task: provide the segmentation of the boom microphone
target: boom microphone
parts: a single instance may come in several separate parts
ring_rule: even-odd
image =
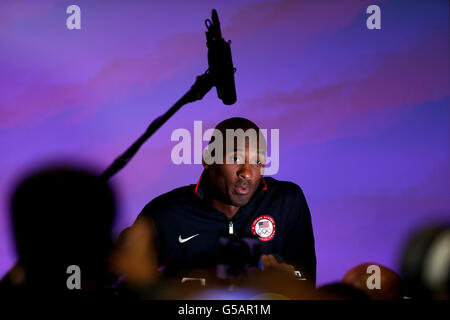
[[[233,66],[230,45],[231,41],[226,42],[222,37],[219,20],[216,10],[212,9],[212,21],[208,19],[204,22],[208,30],[206,33],[208,52],[209,73],[211,73],[213,85],[216,86],[218,97],[227,105],[232,105],[237,101],[234,77],[235,69]]]
[[[216,10],[212,9],[212,21],[208,19],[204,22],[208,30],[206,33],[208,52],[208,60],[209,68],[204,74],[197,76],[194,84],[188,92],[181,98],[168,110],[162,115],[157,118],[150,124],[145,133],[140,136],[123,154],[116,158],[112,164],[101,174],[100,178],[105,181],[109,179],[127,165],[143,144],[171,117],[185,104],[202,99],[207,92],[215,85],[218,97],[227,105],[231,105],[237,101],[236,95],[234,77],[235,68],[233,66],[231,55],[230,42],[225,42],[221,34],[219,19]]]

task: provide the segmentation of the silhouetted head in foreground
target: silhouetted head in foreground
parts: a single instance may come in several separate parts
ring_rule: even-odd
[[[103,288],[107,280],[107,261],[112,242],[110,231],[115,214],[115,198],[109,186],[92,173],[85,170],[63,167],[45,169],[26,177],[16,188],[12,198],[12,218],[20,264],[25,270],[25,281],[22,287],[28,291],[43,293],[53,295],[78,295],[95,294]],[[68,287],[75,288],[70,291]]]
[[[402,284],[400,276],[392,270],[386,267],[376,263],[367,262],[356,266],[349,270],[343,277],[342,282],[351,285],[367,294],[372,300],[395,300],[402,299]]]

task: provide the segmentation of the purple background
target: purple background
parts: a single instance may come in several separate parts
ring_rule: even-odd
[[[145,130],[150,121],[167,109],[192,85],[195,76],[207,69],[204,22],[213,7],[218,10],[225,40],[231,39],[233,58],[236,69],[237,103],[230,107],[223,106],[213,90],[201,101],[185,106],[144,146],[133,161],[114,179],[121,201],[120,214],[115,227],[115,234],[132,223],[143,206],[154,197],[179,186],[196,182],[202,170],[200,165],[173,165],[169,156],[175,143],[169,137],[176,128],[193,129],[193,120],[202,120],[204,129],[212,127],[225,118],[236,116],[248,117],[263,128],[280,128],[280,171],[274,178],[294,181],[304,189],[312,214],[318,262],[318,284],[340,279],[348,268],[366,261],[373,261],[398,270],[399,253],[410,233],[422,224],[449,218],[449,16],[448,1],[258,1],[254,0],[234,1],[3,1],[0,6],[0,278],[16,260],[8,204],[12,184],[29,168],[55,159],[78,161],[105,168]],[[81,7],[82,30],[66,30],[67,6],[75,3]],[[381,30],[367,30],[365,9],[373,3],[381,7]]]

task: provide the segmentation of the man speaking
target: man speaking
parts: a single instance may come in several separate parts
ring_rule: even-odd
[[[257,147],[247,135],[243,138],[244,143],[235,143],[240,138],[235,135],[230,137],[229,132],[261,132],[255,123],[243,118],[230,118],[218,124],[208,147],[204,155],[203,162],[204,170],[197,184],[181,187],[157,197],[145,206],[136,221],[149,221],[155,232],[155,241],[159,265],[166,271],[166,275],[176,276],[180,279],[188,276],[192,270],[213,268],[217,261],[217,251],[220,235],[225,233],[241,237],[255,237],[260,241],[261,263],[262,268],[272,268],[298,275],[315,283],[316,273],[316,261],[314,241],[310,212],[301,187],[291,182],[280,181],[263,175],[267,145],[261,133],[257,137]],[[220,142],[218,136],[224,137]]]

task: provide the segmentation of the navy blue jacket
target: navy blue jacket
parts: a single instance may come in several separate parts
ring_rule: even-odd
[[[207,261],[214,261],[219,235],[225,232],[243,236],[257,236],[261,242],[261,254],[276,254],[282,258],[284,262],[292,265],[305,277],[315,283],[316,273],[316,261],[314,241],[310,212],[304,194],[299,186],[291,182],[279,181],[270,177],[265,177],[252,198],[247,205],[240,208],[232,219],[227,218],[224,214],[213,207],[208,200],[208,187],[207,178],[201,178],[197,184],[181,187],[157,197],[145,206],[138,218],[142,217],[151,218],[156,228],[156,242],[160,265],[164,266],[169,270],[176,270],[180,272],[205,267]]]

